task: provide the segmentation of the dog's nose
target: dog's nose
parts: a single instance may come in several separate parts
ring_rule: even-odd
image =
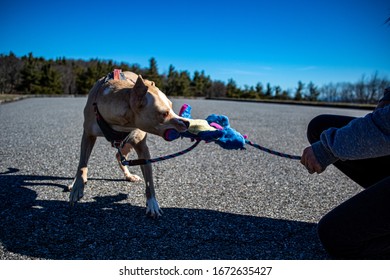
[[[190,123],[187,119],[181,118],[176,118],[172,120],[171,123],[177,131],[182,132],[183,132],[187,131],[190,125]]]
[[[186,127],[188,129],[190,125],[190,122],[187,120],[182,120],[182,121]]]

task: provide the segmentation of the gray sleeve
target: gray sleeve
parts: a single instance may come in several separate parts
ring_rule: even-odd
[[[321,165],[324,168],[338,160],[353,160],[378,157],[388,155],[390,155],[390,105],[371,113],[362,118],[358,118],[350,122],[348,125],[341,128],[331,128],[323,132],[320,137],[320,141],[313,144],[312,146],[314,154]]]

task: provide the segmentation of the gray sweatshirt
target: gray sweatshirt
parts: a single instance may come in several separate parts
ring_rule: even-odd
[[[382,156],[390,155],[390,105],[383,108],[378,109],[364,117],[353,120],[348,125],[341,128],[330,128],[322,133],[318,142],[312,144],[313,151],[320,165],[324,168],[338,160],[354,160],[379,157]],[[386,88],[384,97],[381,100],[390,100],[390,88]]]

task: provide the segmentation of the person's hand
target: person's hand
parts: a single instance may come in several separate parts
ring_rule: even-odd
[[[302,155],[301,160],[301,162],[306,168],[310,174],[317,173],[319,174],[323,172],[325,169],[323,169],[317,160],[314,154],[313,150],[311,146],[305,148]]]

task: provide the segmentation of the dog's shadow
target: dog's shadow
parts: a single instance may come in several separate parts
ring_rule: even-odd
[[[61,259],[225,259],[326,259],[327,256],[316,236],[316,224],[234,214],[202,209],[163,208],[164,216],[156,221],[145,216],[145,208],[119,202],[128,198],[126,194],[106,197],[96,197],[94,202],[82,202],[71,208],[67,201],[51,200],[49,196],[45,199],[37,199],[37,193],[28,187],[32,185],[41,186],[53,186],[64,189],[67,187],[59,182],[73,178],[42,176],[18,175],[18,169],[9,168],[8,172],[0,173],[0,216],[1,220],[0,241],[6,256],[18,254],[26,258]]]

